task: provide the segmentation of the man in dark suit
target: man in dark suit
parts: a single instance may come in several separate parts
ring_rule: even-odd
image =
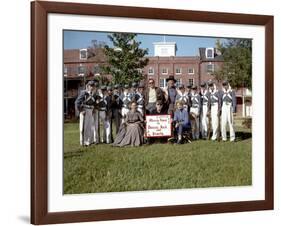
[[[166,80],[168,86],[165,90],[164,89],[167,102],[168,114],[169,114],[173,115],[175,106],[176,99],[177,93],[178,95],[176,88],[175,83],[176,85],[176,80],[173,75],[170,75]]]

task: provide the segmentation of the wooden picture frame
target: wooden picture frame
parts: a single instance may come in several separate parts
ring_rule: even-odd
[[[269,210],[273,208],[273,145],[274,133],[273,104],[274,100],[273,63],[273,16],[240,14],[196,11],[167,9],[133,7],[102,5],[71,3],[36,1],[31,3],[31,224],[44,224],[111,220],[155,217],[189,215],[196,214],[221,213],[243,211]],[[48,73],[47,48],[48,38],[47,29],[48,23],[47,16],[51,13],[82,15],[111,16],[117,17],[155,19],[179,21],[188,21],[218,23],[252,25],[261,25],[265,27],[265,121],[265,145],[264,149],[265,153],[265,200],[233,202],[180,205],[168,206],[113,209],[64,212],[48,212],[48,84]]]

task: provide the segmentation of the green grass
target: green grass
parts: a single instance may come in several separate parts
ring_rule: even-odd
[[[104,144],[84,148],[79,146],[79,135],[77,123],[66,123],[64,126],[64,193],[67,194],[130,191],[171,189],[234,186],[251,185],[252,181],[251,148],[252,139],[246,136],[244,132],[251,132],[241,128],[235,130],[243,132],[238,132],[238,142],[229,142],[195,141],[190,144],[179,145],[165,144],[155,144],[136,148],[132,147],[120,148]]]

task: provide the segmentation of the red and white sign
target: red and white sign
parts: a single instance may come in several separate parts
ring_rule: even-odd
[[[171,124],[172,122],[171,115],[146,115],[146,137],[171,137],[172,135],[171,131],[172,127]]]

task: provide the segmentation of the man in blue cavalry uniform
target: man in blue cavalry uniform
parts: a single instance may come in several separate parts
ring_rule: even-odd
[[[201,90],[200,93],[202,106],[201,111],[201,134],[203,139],[206,139],[208,134],[208,130],[211,128],[208,128],[209,122],[209,118],[208,118],[210,106],[210,94],[207,87],[207,83],[206,82],[202,82],[200,86],[201,86]]]
[[[86,85],[86,90],[81,91],[81,92],[75,102],[75,107],[76,109],[79,113],[80,122],[79,126],[80,134],[80,145],[83,146],[88,146],[93,143],[97,142],[97,132],[95,126],[94,126],[96,122],[94,121],[96,120],[93,114],[93,112],[97,105],[97,89],[94,81],[89,81]]]
[[[187,110],[188,110],[188,98],[189,100],[187,92],[186,93],[185,88],[183,84],[182,84],[180,85],[179,86],[177,92],[176,101],[178,101],[176,102],[181,101],[181,104],[182,102],[184,108]]]
[[[221,122],[221,128],[222,140],[225,141],[227,140],[226,129],[227,125],[229,126],[230,134],[230,141],[235,141],[235,135],[234,126],[233,113],[236,113],[236,97],[235,93],[231,88],[231,87],[227,81],[223,81],[222,86],[223,86],[222,91],[222,103]]]
[[[129,111],[129,104],[131,103],[132,99],[131,93],[129,91],[129,86],[130,85],[126,84],[124,85],[124,89],[121,95],[120,96],[120,100],[122,104],[121,112],[122,118],[122,123],[124,122],[127,115]]]
[[[105,86],[101,86],[101,90],[99,104],[99,128],[102,124],[102,136],[100,136],[100,142],[103,143],[107,143],[107,144],[111,143],[111,125],[108,116],[109,106],[107,94],[107,87]]]
[[[215,84],[211,81],[208,82],[210,97],[210,102],[211,120],[212,132],[212,136],[211,140],[217,140],[219,135],[218,133],[219,127],[219,121],[221,110],[221,95],[220,93],[217,89],[216,84]]]
[[[176,87],[175,85],[176,81],[174,77],[174,76],[170,75],[166,80],[166,81],[168,84],[168,86],[164,91],[166,95],[167,104],[168,110],[168,114],[169,114],[173,115],[175,104],[177,93]]]
[[[121,122],[121,112],[122,104],[120,98],[120,85],[115,83],[112,98],[112,105],[111,103],[112,111],[113,121],[115,125],[116,133],[114,134],[117,134],[119,130]]]
[[[201,98],[197,91],[197,86],[195,85],[192,86],[191,97],[191,104],[190,111],[191,119],[192,131],[192,135],[194,140],[199,139],[200,120],[199,118],[200,118],[201,100]]]

